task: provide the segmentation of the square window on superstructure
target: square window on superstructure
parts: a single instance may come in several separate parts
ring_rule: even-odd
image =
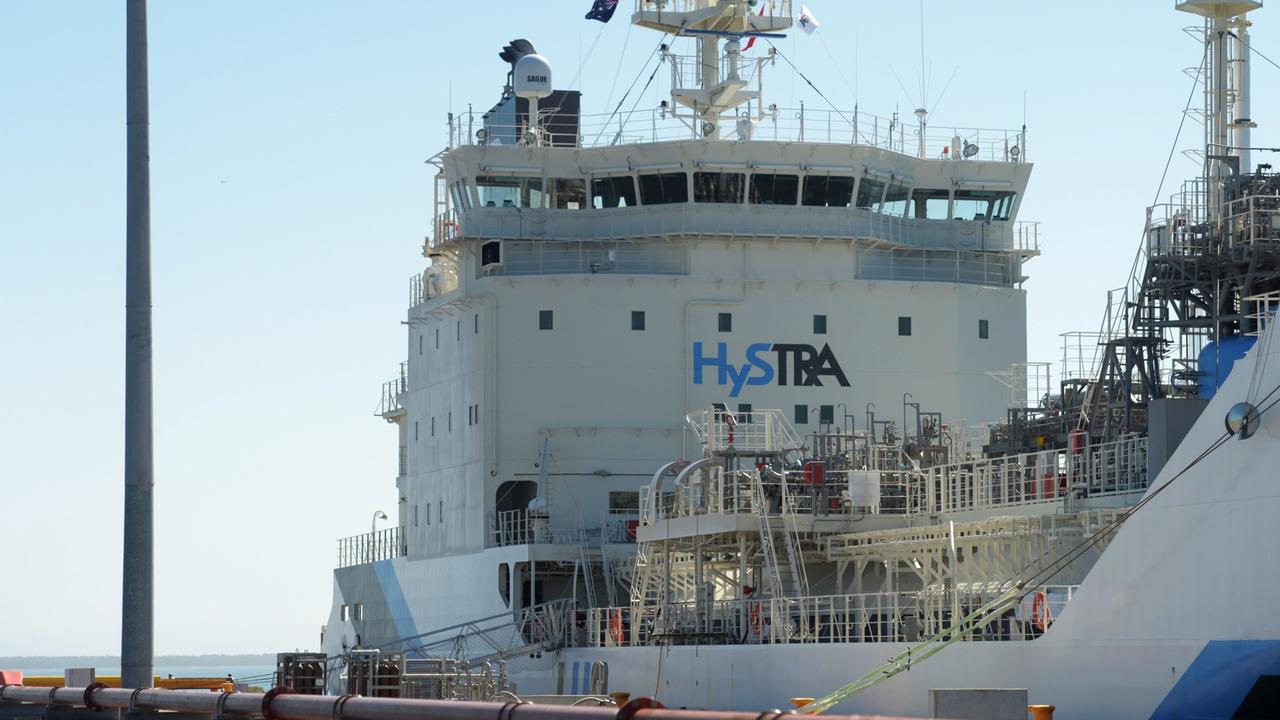
[[[752,416],[753,407],[752,404],[740,403],[737,409],[736,419],[739,424],[749,424],[753,423]]]
[[[450,433],[452,430],[452,413],[450,410],[447,414],[447,429]]]
[[[592,204],[594,208],[599,209],[627,207],[634,207],[638,204],[634,178],[630,176],[596,178],[592,180]]]
[[[539,330],[552,330],[554,325],[553,310],[539,310]]]
[[[418,354],[421,355],[423,354],[423,348],[424,346],[423,337],[420,333],[417,340],[419,340],[418,345]]]
[[[816,315],[813,316],[813,333],[815,334],[822,335],[827,333],[827,315]]]
[[[882,181],[871,177],[863,177],[858,185],[855,203],[857,207],[864,208],[871,208],[877,205],[883,197],[885,185]]]
[[[820,405],[819,412],[819,421],[821,424],[830,425],[834,423],[834,405]]]
[[[434,343],[435,349],[439,349],[440,345],[439,329],[437,327],[434,331]]]
[[[479,330],[479,322],[478,313],[473,316],[473,334],[478,334]]]
[[[641,202],[645,205],[652,205],[688,202],[688,173],[682,172],[647,174],[638,176]]]
[[[718,313],[718,332],[732,332],[732,313]]]
[[[754,205],[774,205],[793,206],[797,204],[799,183],[799,176],[790,174],[758,173],[753,173],[751,177],[750,190],[750,202]]]
[[[801,404],[796,404],[794,408],[793,420],[794,424],[801,425],[808,424],[809,416],[809,409],[807,405]]]
[[[364,608],[363,603],[356,603],[354,606],[354,619],[357,621],[364,621]]]
[[[414,437],[415,443],[419,438],[419,425],[418,421],[414,421]]]
[[[461,333],[460,328],[460,320],[455,321],[455,339],[460,340]]]
[[[432,417],[430,423],[430,435],[434,437],[436,433],[436,424],[435,419],[436,418]]]
[[[346,622],[349,618],[349,610],[347,605],[343,604],[340,608],[340,620]]]
[[[443,509],[443,502],[441,499],[438,503],[438,511],[437,518],[438,516],[438,521],[442,524],[444,520]]]
[[[847,176],[810,175],[804,178],[801,202],[803,206],[848,208],[852,203],[855,178]]]
[[[608,510],[609,514],[637,514],[639,511],[639,493],[635,491],[610,491],[608,495]]]
[[[909,316],[898,316],[898,336],[912,336],[912,318]]]
[[[641,331],[645,330],[645,323],[646,319],[644,311],[631,311],[631,329],[634,331]]]
[[[431,506],[429,502],[426,502],[424,508],[425,506],[425,524],[429,526],[431,523]]]
[[[551,208],[577,210],[586,208],[586,184],[584,179],[578,178],[555,178],[550,181],[552,191]]]
[[[950,190],[934,189],[916,189],[912,191],[913,218],[920,219],[945,220],[948,216],[950,205]]]
[[[419,507],[415,504],[413,507],[413,523],[415,527],[419,527]]]
[[[979,339],[989,339],[989,322],[985,319],[980,319],[978,325],[978,335]]]
[[[693,173],[694,199],[696,203],[710,203],[739,204],[743,203],[744,174],[737,172],[711,172],[701,171]]]

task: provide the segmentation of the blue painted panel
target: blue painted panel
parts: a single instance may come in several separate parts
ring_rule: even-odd
[[[1203,649],[1151,716],[1153,720],[1189,719],[1212,720],[1231,718],[1259,677],[1263,675],[1280,675],[1280,641],[1210,641]]]
[[[400,638],[414,637],[420,634],[410,611],[392,560],[384,560],[373,563],[373,571],[379,583],[392,620],[397,633]]]

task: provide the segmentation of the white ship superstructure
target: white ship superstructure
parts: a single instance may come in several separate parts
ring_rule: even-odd
[[[340,541],[333,611],[323,635],[333,689],[341,689],[372,652],[451,659],[461,669],[501,665],[523,692],[578,694],[612,687],[685,705],[764,707],[840,685],[914,644],[950,638],[927,675],[915,668],[846,701],[842,708],[918,712],[928,687],[1007,682],[1047,692],[1066,686],[1047,675],[1057,662],[1087,676],[1090,665],[1074,653],[1112,647],[1143,667],[1130,685],[1076,704],[1094,716],[1152,715],[1208,641],[1275,640],[1274,622],[1249,622],[1257,632],[1200,634],[1147,621],[1130,635],[1117,625],[1114,593],[1142,593],[1126,576],[1145,547],[1135,524],[1158,543],[1172,531],[1153,519],[1126,520],[1160,470],[1185,466],[1214,433],[1204,423],[1228,401],[1187,383],[1189,353],[1235,346],[1263,331],[1268,281],[1256,272],[1234,292],[1233,311],[1199,312],[1172,278],[1146,277],[1125,312],[1133,326],[1098,339],[1099,360],[1051,393],[1026,356],[1025,263],[1039,253],[1038,228],[1016,217],[1030,175],[1025,130],[978,130],[850,112],[778,109],[764,93],[777,51],[743,54],[744,38],[768,39],[791,28],[794,8],[785,0],[636,0],[632,22],[668,35],[650,61],[667,66],[673,92],[660,107],[593,118],[580,114],[578,93],[553,90],[550,64],[522,39],[502,50],[510,71],[500,101],[489,112],[449,117],[449,147],[437,156],[436,222],[423,250],[431,265],[410,283],[407,362],[384,390],[378,413],[399,430],[396,526]],[[1217,55],[1207,81],[1220,157],[1247,164],[1247,73],[1211,72],[1247,61],[1244,14],[1261,4],[1181,3],[1180,8],[1208,15],[1206,38]],[[1198,191],[1238,229],[1257,227],[1269,181],[1212,158]],[[1189,226],[1217,238],[1222,231],[1186,221],[1152,226],[1151,268],[1191,255]],[[1246,358],[1258,389],[1274,386],[1256,352]],[[1274,240],[1275,228],[1250,235],[1250,248]],[[1220,496],[1249,498],[1253,485],[1243,482]],[[1213,358],[1214,391],[1231,363]],[[1095,609],[1073,626],[1080,603]],[[1150,587],[1174,593],[1162,575]]]

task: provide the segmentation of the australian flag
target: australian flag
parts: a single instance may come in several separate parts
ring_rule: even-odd
[[[586,14],[585,19],[592,20],[597,20],[603,23],[607,23],[613,16],[617,8],[618,0],[594,0],[593,4],[589,12]]]

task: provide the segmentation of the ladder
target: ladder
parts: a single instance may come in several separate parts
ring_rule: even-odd
[[[800,552],[799,521],[794,511],[794,506],[784,474],[781,484],[782,510],[781,515],[784,544],[790,569],[793,594],[797,597],[804,597],[808,595],[808,583],[804,564]],[[791,522],[791,529],[786,525],[789,518]]]
[[[602,571],[603,576],[606,587],[607,597],[609,607],[617,607],[617,601],[615,583],[615,579],[613,571],[612,562],[607,553],[608,540],[607,529],[607,520],[601,523],[601,536],[600,551]]]
[[[597,607],[594,580],[592,570],[592,566],[587,538],[585,531],[579,527],[579,539],[580,561],[583,568],[583,573],[588,607],[593,608]]]
[[[757,516],[763,561],[771,591],[775,598],[786,595],[780,573],[768,513],[768,501],[760,474],[756,471],[753,475],[753,504],[757,511]]]

